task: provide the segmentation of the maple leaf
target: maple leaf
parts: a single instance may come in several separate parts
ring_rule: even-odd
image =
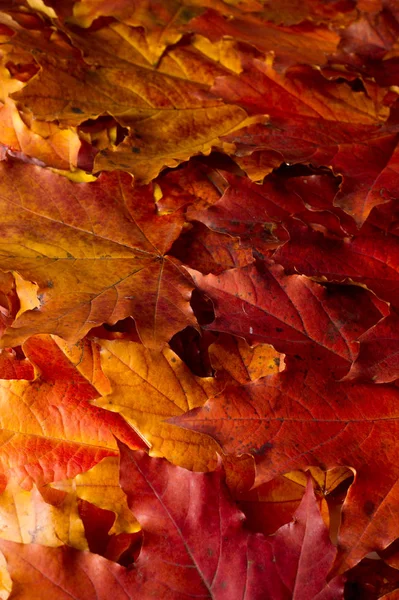
[[[33,121],[31,127],[26,123],[13,102],[9,98],[0,109],[0,144],[4,145],[14,153],[18,152],[34,158],[37,164],[47,165],[62,170],[73,170],[77,167],[79,151],[81,147],[81,142],[76,131],[69,129],[61,129],[55,124],[42,123]]]
[[[289,239],[286,230],[276,225],[283,217],[288,215],[281,202],[281,181],[269,179],[263,186],[251,185],[242,178],[224,174],[227,186],[221,199],[207,207],[190,206],[186,212],[189,219],[202,222],[211,229],[222,233],[240,236],[242,245],[254,248],[260,253],[265,253],[279,246],[283,241]],[[297,196],[288,191],[284,197],[288,210],[298,211],[304,208]],[[246,202],[241,202],[244,197]]]
[[[286,175],[282,173],[270,175],[262,184],[254,184],[244,178],[224,172],[223,176],[226,183],[226,188],[221,198],[209,206],[194,205],[187,208],[187,217],[191,220],[200,221],[213,230],[239,236],[242,244],[256,250],[257,256],[268,255],[273,248],[278,247],[288,240],[287,228],[292,229],[291,215],[312,226],[320,226],[340,237],[347,236],[346,223],[342,217],[346,213],[333,214],[331,210],[333,201],[338,189],[337,179],[326,174]]]
[[[394,0],[261,0],[2,0],[0,14],[0,540],[10,571],[0,553],[0,598],[154,598],[177,600],[197,595],[216,599],[283,600],[397,597],[397,457],[398,351],[398,135],[399,11]],[[383,560],[363,558],[376,550]]]
[[[394,381],[399,378],[399,343],[397,331],[398,331],[399,318],[397,312],[393,312],[383,319],[375,326],[366,332],[359,338],[360,346],[359,354],[348,375],[348,378],[362,378],[370,379],[377,383],[386,383]]]
[[[272,344],[280,352],[302,359],[318,361],[317,368],[322,369],[328,364],[328,369],[337,376],[346,374],[358,351],[356,340],[363,331],[376,323],[382,315],[374,304],[372,296],[362,288],[356,287],[326,288],[306,278],[296,275],[286,276],[280,266],[261,264],[257,267],[251,266],[227,271],[219,275],[205,275],[188,268],[198,288],[209,296],[214,303],[216,318],[209,328],[239,335],[254,341]]]
[[[0,458],[2,478],[11,477],[25,489],[30,489],[34,482],[38,487],[50,482],[74,476],[91,468],[105,457],[118,454],[114,434],[121,436],[133,447],[146,447],[141,438],[119,415],[108,414],[106,419],[103,411],[89,404],[99,393],[94,386],[97,378],[85,378],[86,361],[82,359],[83,373],[68,358],[58,346],[56,340],[47,335],[30,338],[23,347],[26,356],[41,372],[33,382],[21,380],[1,380],[1,436],[2,444]],[[81,359],[85,351],[84,347],[80,352]],[[94,371],[89,368],[90,374]]]
[[[87,472],[79,474],[72,480],[52,484],[50,488],[66,492],[71,496],[84,500],[100,508],[114,512],[116,519],[108,534],[133,533],[139,531],[139,526],[136,520],[128,508],[125,495],[119,485],[119,461],[118,457],[109,457],[104,459]]]
[[[111,3],[106,1],[94,2],[90,0],[84,0],[74,4],[68,21],[85,28],[90,27],[95,20],[101,17],[111,17],[118,20],[114,26],[118,29],[131,25],[129,38],[132,44],[139,49],[140,53],[144,54],[149,62],[156,64],[168,46],[175,44],[181,39],[184,25],[203,10],[201,6],[202,2],[197,4],[197,9],[186,6],[180,1],[169,2],[161,5],[157,2],[137,2],[134,6],[125,0]],[[57,2],[53,6],[57,11]]]
[[[198,471],[215,469],[216,464],[216,453],[221,451],[209,437],[188,432],[167,423],[168,418],[183,414],[192,408],[202,406],[208,398],[220,392],[227,382],[236,381],[242,382],[254,379],[266,373],[277,372],[280,364],[280,355],[271,347],[260,344],[257,348],[250,348],[243,340],[236,342],[223,335],[216,343],[211,345],[209,349],[212,366],[216,369],[216,377],[196,377],[170,348],[166,348],[161,352],[144,348],[142,344],[121,340],[100,340],[103,371],[110,383],[111,390],[92,402],[97,406],[107,410],[119,413],[140,432],[151,445],[150,455],[166,457],[172,463]]]
[[[93,402],[96,406],[119,413],[140,432],[151,445],[151,455],[156,456],[163,456],[173,463],[195,470],[209,470],[215,468],[218,447],[210,438],[182,430],[165,422],[170,417],[182,414],[191,408],[203,405],[209,397],[221,389],[220,383],[213,378],[202,378],[194,376],[173,351],[166,347],[162,352],[148,350],[141,344],[120,340],[112,341],[100,340],[103,370],[110,382],[112,391]]]
[[[339,467],[324,471],[316,467],[310,467],[307,472],[295,471],[277,477],[252,489],[241,490],[235,496],[239,506],[246,516],[248,524],[252,531],[261,532],[268,534],[274,533],[278,527],[289,522],[297,509],[303,497],[310,474],[323,521],[330,530],[330,538],[335,539],[338,528],[335,518],[342,504],[342,498],[341,494],[336,497],[339,486],[345,482],[349,484],[349,480],[354,477],[352,471],[344,467]]]
[[[240,453],[250,452],[257,458],[257,484],[289,470],[318,464],[323,470],[338,465],[355,467],[356,479],[349,492],[343,511],[344,515],[339,540],[341,570],[354,565],[370,551],[388,545],[396,536],[395,530],[397,485],[393,466],[397,460],[398,448],[396,442],[398,389],[394,387],[380,385],[376,397],[373,384],[338,383],[326,378],[320,370],[307,372],[297,369],[269,376],[240,387],[232,386],[200,408],[172,419],[172,423],[213,436],[226,452]],[[382,467],[388,461],[391,466],[389,472]]]
[[[324,598],[322,590],[326,583],[325,579],[337,551],[330,543],[310,485],[301,509],[296,515],[298,526],[286,535],[281,529],[269,545],[257,535],[258,552],[257,565],[251,563],[251,542],[256,541],[241,530],[239,514],[230,513],[218,472],[210,474],[191,474],[189,478],[185,472],[174,466],[174,473],[180,483],[179,497],[171,486],[164,487],[172,467],[164,463],[161,477],[159,471],[162,465],[149,461],[147,457],[121,448],[121,485],[127,493],[130,508],[136,514],[138,519],[153,525],[147,526],[147,541],[136,565],[139,573],[142,572],[142,591],[143,597],[155,590],[160,594],[165,586],[173,589],[177,599],[180,587],[187,576],[194,587],[194,580],[184,573],[194,559],[200,578],[194,589],[216,598],[238,597],[259,598],[267,592],[270,598],[289,598],[286,588],[293,592],[298,574],[306,563],[305,555],[309,552],[302,537],[306,528],[305,522],[313,509],[312,533],[318,540],[316,553],[322,548],[330,546],[328,554],[323,555],[327,565],[319,570],[319,580],[313,579],[310,590]],[[190,521],[191,514],[213,532],[207,538],[207,547],[203,548]],[[151,504],[144,505],[137,494],[137,487],[140,483],[146,495],[150,489],[155,498]],[[156,545],[158,536],[162,535],[169,522],[173,523],[168,542],[161,548]],[[258,567],[265,559],[262,552],[267,555],[271,552],[275,560],[263,570]],[[343,582],[334,581],[332,585],[337,598]],[[132,472],[138,471],[141,481],[132,484]],[[288,586],[283,573],[290,578],[287,567],[290,562],[292,581]],[[188,493],[188,505],[183,506],[179,498]],[[276,550],[281,539],[284,559]],[[201,496],[211,494],[214,500],[201,501]],[[303,554],[300,568],[298,562],[298,548]],[[171,551],[179,559],[170,564]],[[157,557],[151,555],[157,547],[161,551]],[[246,562],[242,561],[242,552],[247,552]],[[229,548],[230,541],[235,544],[235,551]],[[245,577],[239,572],[243,569],[248,572]],[[216,528],[211,526],[215,519],[218,524]],[[309,556],[309,561],[314,563],[314,557]]]
[[[218,78],[212,89],[226,100],[242,106],[252,114],[267,113],[271,116],[267,128],[261,127],[254,129],[248,137],[249,153],[259,150],[267,150],[264,159],[263,173],[267,173],[268,159],[272,168],[278,155],[288,162],[310,162],[318,166],[328,165],[335,174],[343,176],[343,182],[334,202],[354,218],[359,226],[363,224],[373,207],[397,196],[398,151],[396,130],[392,135],[381,126],[388,116],[387,107],[360,91],[355,92],[348,86],[329,80],[305,67],[294,67],[284,76],[277,73],[269,63],[255,59],[247,62],[247,72],[243,74]]]
[[[5,270],[15,268],[27,280],[36,281],[39,287],[41,305],[39,309],[28,311],[16,319],[3,338],[3,346],[18,345],[30,335],[37,333],[54,333],[73,343],[83,337],[92,327],[107,322],[112,324],[130,315],[134,316],[142,341],[151,346],[160,346],[177,331],[196,321],[188,304],[192,285],[177,261],[163,256],[181,230],[183,219],[179,214],[157,216],[150,188],[132,188],[131,176],[122,174],[102,175],[96,182],[85,184],[74,184],[48,171],[24,165],[1,163],[3,185],[0,191],[3,232],[3,242],[0,249],[0,264]],[[18,194],[17,199],[10,183],[18,179]],[[42,202],[43,194],[48,199],[45,206]]]
[[[363,91],[353,91],[350,86],[334,80],[330,81],[319,72],[305,65],[293,67],[282,75],[274,68],[272,60],[256,58],[242,54],[242,61],[245,69],[243,73],[218,77],[212,90],[227,101],[243,106],[250,114],[263,113],[270,115],[270,123],[277,127],[287,129],[291,133],[299,135],[298,142],[302,139],[311,142],[313,136],[313,148],[331,146],[335,143],[350,142],[355,135],[360,140],[378,131],[377,125],[385,122],[389,115],[389,109],[383,104],[382,99],[377,103]],[[297,143],[292,151],[301,152],[301,144]]]
[[[375,226],[370,223],[362,234],[351,238],[340,240],[325,236],[321,233],[305,227],[296,225],[290,229],[290,241],[284,246],[276,250],[273,257],[289,273],[302,273],[312,277],[325,277],[330,281],[354,281],[366,286],[382,299],[391,303],[394,307],[398,305],[398,280],[399,248],[397,236],[390,234],[385,230]]]
[[[241,15],[237,18],[226,19],[214,10],[208,10],[205,14],[195,19],[189,24],[190,29],[208,38],[212,41],[217,41],[223,36],[231,38],[254,45],[258,49],[266,53],[273,50],[277,55],[278,62],[283,66],[299,63],[324,64],[328,55],[334,53],[339,42],[339,37],[336,33],[322,25],[309,25],[303,28],[299,27],[295,29],[276,25],[265,20],[261,20],[258,15]]]
[[[134,128],[134,133],[115,148],[103,149],[95,159],[94,171],[102,170],[106,171],[118,169],[130,172],[140,181],[147,183],[157,176],[163,167],[175,167],[180,163],[197,154],[209,154],[213,148],[223,148],[223,136],[255,122],[247,116],[239,107],[217,104],[214,107],[198,108],[182,107],[182,114],[179,115],[178,107],[170,106],[170,112],[171,116],[166,120],[161,110],[153,111],[154,115],[150,122],[150,127],[145,120],[142,126],[138,122]],[[161,128],[164,132],[163,140],[157,134]]]
[[[239,383],[243,384],[280,371],[284,369],[284,357],[277,352],[271,345],[263,344],[259,344],[253,347],[249,346],[243,339],[222,334],[217,339],[209,348],[209,354],[212,366],[216,369],[216,378],[221,379],[226,383]]]
[[[342,144],[339,149],[330,160],[331,167],[335,173],[343,176],[343,182],[334,204],[341,207],[349,214],[353,216],[359,226],[363,224],[373,208],[396,197],[399,190],[397,186],[399,167],[399,158],[398,139],[397,135],[385,135],[364,143]],[[321,161],[315,160],[316,163],[326,163],[324,157]]]
[[[326,578],[336,554],[336,549],[328,537],[328,533],[318,508],[311,481],[309,480],[302,500],[300,505],[293,515],[293,522],[287,525],[282,526],[270,540],[273,553],[273,561],[284,588],[289,590],[290,597],[323,599],[338,598],[342,595],[344,578],[338,576],[327,583]],[[278,598],[275,589],[271,588],[269,592],[270,597]],[[319,552],[320,546],[324,551],[322,556]],[[280,597],[284,597],[282,591]],[[317,547],[315,543],[317,538]]]
[[[88,119],[93,119],[104,113],[114,116],[120,124],[131,128],[130,134],[117,146],[101,150],[96,158],[94,170],[127,170],[147,184],[166,166],[172,167],[196,154],[209,153],[214,146],[222,145],[220,137],[264,118],[249,118],[243,108],[225,103],[208,90],[219,71],[206,57],[198,58],[189,53],[184,56],[182,71],[174,75],[166,64],[164,72],[153,68],[130,43],[129,33],[112,28],[104,29],[107,35],[102,39],[102,31],[80,35],[75,31],[67,31],[73,43],[85,52],[84,61],[76,47],[66,44],[65,36],[57,40],[58,44],[50,46],[47,40],[52,37],[52,30],[41,25],[41,30],[26,31],[19,27],[12,41],[23,49],[38,48],[36,57],[42,69],[23,88],[11,97],[42,121],[56,118],[65,125],[77,125]],[[205,73],[216,71],[210,82],[196,81],[195,75],[205,60]],[[117,52],[108,52],[109,45]],[[185,68],[186,62],[194,64]],[[195,76],[190,79],[190,70]]]
[[[232,595],[253,598],[261,598],[268,576],[267,570],[259,569],[259,557],[264,566],[268,547],[260,537],[249,535],[243,527],[243,517],[228,498],[219,471],[207,474],[189,472],[170,465],[161,459],[150,460],[145,454],[133,454],[121,447],[121,486],[127,494],[129,507],[145,528],[147,541],[136,564],[138,592],[144,599],[153,596],[179,598],[186,594],[188,585],[191,595],[202,595],[206,597],[228,598]],[[205,547],[202,536],[197,534],[198,521],[207,531]],[[168,482],[173,475],[179,483],[177,488]],[[141,499],[150,495],[151,501],[144,504]]]
[[[136,2],[134,6],[126,0],[120,0],[111,4],[107,1],[82,0],[78,2],[64,0],[61,6],[59,2],[47,1],[56,11],[58,15],[67,21],[85,28],[90,27],[97,18],[104,17],[111,17],[119,21],[118,25],[123,24],[132,26],[135,40],[141,51],[146,53],[151,62],[156,63],[167,47],[176,44],[181,38],[186,26],[196,16],[201,14],[208,5],[226,15],[237,14],[259,10],[261,6],[257,0],[248,0],[239,3],[238,10],[234,7],[238,0],[226,2],[222,0],[173,0],[161,5],[155,1]]]
[[[300,583],[307,577],[306,590],[319,599],[342,598],[343,580],[340,576],[327,584],[326,577],[336,550],[329,540],[327,530],[320,515],[311,485],[308,489],[291,525],[282,527],[273,538],[247,532],[243,524],[243,516],[230,499],[219,471],[207,474],[190,472],[172,465],[161,459],[150,459],[145,453],[134,453],[121,446],[121,485],[127,494],[130,507],[142,522],[146,533],[143,547],[133,570],[127,570],[96,555],[65,549],[50,549],[31,544],[24,546],[0,540],[0,548],[6,558],[13,580],[19,582],[21,590],[30,589],[30,598],[49,597],[56,585],[59,598],[85,593],[85,598],[105,598],[111,589],[121,596],[139,595],[144,599],[152,597],[179,599],[200,594],[206,598],[227,598],[262,599],[267,592],[269,598],[278,600],[292,597],[293,592],[300,598],[306,598]],[[198,521],[209,535],[205,546],[197,531]],[[309,579],[308,571],[310,564],[314,567],[315,561],[319,564],[317,576]],[[65,576],[65,570],[59,568],[60,561],[69,565],[68,571],[73,568],[70,578]]]
[[[79,515],[77,507],[72,498],[65,498],[61,504],[56,506],[46,503],[36,487],[29,491],[21,489],[14,482],[10,482],[5,490],[0,496],[0,538],[25,544],[36,543],[52,547],[67,545],[82,550],[89,550],[85,535],[83,523]]]
[[[1,379],[19,379],[30,380],[34,379],[34,369],[32,364],[25,358],[18,358],[15,351],[12,349],[2,349],[0,352],[0,371]]]

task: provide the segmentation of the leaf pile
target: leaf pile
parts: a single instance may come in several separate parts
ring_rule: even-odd
[[[3,0],[0,15],[0,587],[0,599],[121,599],[308,600],[399,598],[399,240],[399,10],[396,0],[166,0],[108,2],[100,0]]]

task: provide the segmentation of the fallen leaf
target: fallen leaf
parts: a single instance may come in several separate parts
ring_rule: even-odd
[[[107,322],[113,324],[131,314],[135,317],[141,339],[150,346],[162,346],[176,331],[196,322],[188,302],[193,285],[177,261],[163,256],[180,232],[184,220],[180,214],[157,216],[150,188],[132,188],[131,176],[123,174],[103,174],[96,182],[85,184],[74,184],[46,170],[25,165],[4,163],[0,164],[3,173],[0,206],[3,227],[0,248],[0,265],[5,269],[16,269],[25,279],[38,283],[41,308],[28,311],[17,318],[2,339],[3,346],[15,346],[34,333],[53,333],[73,343],[83,337],[92,327]],[[42,203],[43,194],[47,199],[47,204]]]
[[[143,39],[141,43],[149,54],[148,58],[155,63],[162,55],[165,49],[170,45],[176,44],[182,36],[182,29],[191,19],[202,11],[204,2],[190,2],[193,6],[187,6],[185,2],[177,0],[160,5],[156,2],[139,2],[133,6],[125,0],[120,0],[111,4],[106,1],[84,0],[73,4],[73,11],[72,22],[82,27],[89,27],[94,21],[100,17],[106,16],[115,18],[119,21],[144,30],[141,34]]]
[[[248,248],[242,246],[239,239],[218,233],[211,230],[199,223],[195,224],[180,237],[171,250],[171,254],[177,258],[186,265],[200,271],[205,274],[211,273],[218,274],[229,269],[236,267],[242,267],[252,263],[254,261],[252,253]]]
[[[343,376],[347,373],[358,352],[357,338],[383,316],[374,305],[372,295],[359,286],[335,287],[325,287],[305,277],[297,275],[286,276],[280,266],[264,264],[237,269],[232,269],[219,275],[204,275],[188,268],[198,289],[209,296],[214,304],[216,320],[206,328],[241,336],[252,342],[272,344],[278,352],[293,356],[298,360],[316,361],[317,369],[326,368],[337,377]]]
[[[38,371],[35,381],[13,380],[2,380],[0,393],[1,413],[1,437],[2,445],[0,455],[1,473],[29,490],[34,482],[39,487],[50,482],[73,477],[91,468],[105,457],[118,454],[114,434],[122,437],[133,447],[146,447],[141,438],[120,416],[105,412],[88,403],[99,395],[96,389],[67,358],[52,337],[44,335],[30,338],[23,346],[24,353]]]
[[[292,28],[276,25],[266,20],[261,20],[258,15],[241,15],[236,18],[225,19],[214,10],[208,10],[206,13],[195,19],[189,25],[190,29],[214,42],[219,41],[223,36],[251,44],[263,52],[275,52],[280,67],[286,67],[295,63],[315,64],[322,65],[328,60],[328,56],[336,51],[339,40],[339,35],[323,25],[308,24],[304,27]]]
[[[325,278],[329,281],[344,282],[357,282],[371,290],[379,297],[387,302],[391,302],[394,307],[398,306],[398,298],[399,276],[398,272],[399,256],[399,243],[397,237],[375,227],[371,226],[361,235],[341,240],[325,237],[322,233],[313,231],[307,227],[297,227],[290,229],[290,241],[284,246],[276,250],[273,258],[282,265],[287,273],[302,273],[310,277]]]
[[[128,32],[114,27],[81,35],[75,30],[68,30],[68,36],[76,47],[67,45],[64,37],[50,47],[48,43],[54,33],[51,29],[42,27],[43,31],[18,29],[13,40],[16,46],[26,50],[32,48],[40,49],[35,55],[41,67],[39,73],[11,97],[40,120],[57,120],[66,126],[77,125],[88,119],[94,119],[105,113],[112,115],[121,124],[132,129],[127,138],[117,146],[101,150],[95,160],[94,170],[128,170],[140,181],[148,183],[165,167],[172,167],[196,154],[207,154],[216,146],[224,146],[220,138],[254,122],[263,121],[263,117],[249,118],[243,108],[226,104],[208,90],[220,70],[202,54],[195,57],[198,64],[205,61],[205,71],[214,72],[207,83],[195,81],[199,68],[193,58],[192,53],[185,53],[182,69],[176,76],[165,65],[166,73],[147,64],[143,66],[143,59],[130,42]],[[117,54],[109,51],[109,35]],[[83,61],[77,48],[82,48],[85,55]]]
[[[74,479],[63,482],[58,482],[51,485],[52,488],[67,492],[72,496],[82,499],[104,510],[112,511],[116,516],[115,521],[108,534],[134,533],[139,530],[139,526],[136,520],[128,508],[127,504],[126,497],[119,485],[119,461],[118,457],[109,457],[104,459],[88,471],[77,475]]]
[[[101,340],[102,367],[111,384],[111,393],[94,401],[95,405],[107,410],[119,413],[140,432],[151,445],[150,453],[154,456],[163,456],[175,464],[199,471],[214,469],[216,465],[216,454],[218,447],[209,437],[191,433],[164,422],[170,417],[182,414],[191,408],[202,406],[210,395],[218,392],[221,386],[214,378],[202,378],[194,376],[174,352],[167,347],[161,352],[144,348],[141,344],[121,340],[111,341]]]
[[[133,569],[128,570],[97,555],[64,548],[52,549],[32,544],[23,546],[1,540],[0,548],[6,558],[13,583],[18,585],[21,599],[27,598],[25,590],[29,589],[30,599],[49,597],[56,589],[60,600],[70,596],[101,600],[110,592],[128,597],[138,595],[145,600],[152,597],[181,599],[188,594],[200,594],[205,598],[225,599],[239,596],[245,600],[261,600],[266,592],[271,600],[290,599],[293,590],[298,589],[297,598],[315,597],[322,599],[343,598],[343,577],[338,577],[327,583],[326,577],[336,550],[328,539],[328,534],[320,516],[314,496],[310,487],[296,515],[296,522],[282,528],[273,538],[248,533],[243,526],[243,517],[229,498],[219,471],[207,474],[190,472],[174,466],[161,459],[151,459],[143,453],[133,453],[121,446],[121,484],[127,493],[130,507],[135,511],[145,530],[144,544]],[[202,524],[202,530],[208,532],[206,547],[198,533],[198,519]],[[295,580],[299,582],[305,578],[307,595],[296,585]],[[61,562],[71,568],[70,577],[65,577],[65,569],[58,568]],[[310,562],[312,566],[312,578],[307,573]]]
[[[338,190],[338,178],[326,173],[320,174],[296,174],[287,169],[267,177],[263,184],[253,184],[246,178],[224,173],[227,186],[221,199],[209,206],[189,206],[187,210],[188,218],[203,223],[213,230],[236,235],[240,237],[242,245],[257,250],[256,256],[266,255],[274,248],[281,246],[289,237],[287,232],[292,228],[292,217],[308,224],[312,227],[326,230],[339,237],[347,237],[348,220],[342,210],[334,208],[333,201]]]
[[[36,487],[29,491],[21,489],[14,482],[10,482],[5,490],[0,496],[0,538],[6,540],[28,544],[37,543],[45,546],[56,547],[67,545],[82,550],[88,550],[83,524],[80,518],[76,504],[71,498],[67,497],[60,506],[53,506],[45,502]]]
[[[142,118],[134,122],[134,132],[118,146],[103,150],[95,158],[94,171],[111,171],[116,169],[125,170],[131,173],[141,182],[147,183],[157,176],[163,167],[175,167],[192,156],[200,154],[208,155],[212,149],[223,148],[223,136],[240,130],[253,123],[264,121],[263,117],[250,118],[241,107],[221,104],[218,100],[207,106],[191,107],[189,103],[195,95],[187,89],[188,101],[184,104],[184,95],[179,96],[180,105],[170,105],[166,119],[164,114],[168,108],[141,110]],[[127,118],[120,119],[123,124],[127,124]],[[158,135],[161,130],[163,135]]]
[[[302,599],[310,598],[325,599],[334,599],[343,598],[344,579],[341,575],[327,581],[327,577],[336,554],[336,549],[329,539],[328,532],[319,511],[312,484],[309,479],[302,501],[294,515],[292,523],[282,526],[270,539],[273,555],[273,562],[284,589],[289,591],[286,597]],[[269,592],[271,598],[279,598],[272,587]]]
[[[244,339],[222,334],[221,334],[215,342],[210,345],[209,352],[211,363],[216,372],[217,378],[222,378],[227,383],[237,383],[244,384],[279,371],[284,369],[284,357],[277,352],[271,345],[263,344],[259,344],[253,347],[249,346]]]
[[[264,597],[265,586],[271,574],[266,566],[266,558],[269,552],[264,539],[249,534],[243,527],[243,516],[231,501],[223,484],[220,471],[206,474],[190,472],[174,466],[161,459],[151,459],[143,453],[132,453],[121,447],[121,485],[128,497],[129,507],[142,525],[145,532],[144,544],[136,565],[136,594],[145,599],[153,596],[183,598],[189,588],[191,595],[202,595],[207,598],[228,598],[232,596],[255,599]],[[198,535],[198,522],[202,523],[202,534]],[[203,543],[204,532],[207,543]],[[148,502],[143,502],[143,498],[148,498]]]
[[[396,0],[135,0],[0,0],[0,542],[10,562],[0,561],[0,597],[99,600],[110,597],[179,600],[198,595],[217,600],[350,600],[395,597],[399,507],[397,453],[399,261],[398,145],[399,135],[399,10]],[[119,481],[119,439],[133,450],[122,449],[122,488]]]
[[[370,551],[384,548],[396,538],[397,503],[398,485],[394,466],[397,461],[398,448],[396,443],[398,422],[397,414],[398,388],[386,385],[379,386],[377,396],[373,384],[338,383],[325,378],[321,371],[302,372],[288,369],[282,373],[272,375],[240,387],[230,386],[203,406],[171,420],[175,424],[210,435],[220,444],[226,453],[253,453],[257,463],[257,476],[256,483],[260,484],[288,471],[313,465],[326,469],[339,465],[353,467],[356,471],[355,481],[349,490],[343,509],[343,517],[339,538],[339,568],[341,572],[355,565]],[[391,466],[389,470],[383,467],[388,461]]]
[[[362,91],[353,91],[350,86],[334,80],[330,81],[322,75],[320,71],[305,65],[298,65],[281,74],[274,68],[273,61],[269,57],[264,60],[241,54],[245,70],[242,74],[219,77],[212,88],[213,92],[225,100],[241,106],[250,114],[270,114],[270,126],[284,130],[284,134],[295,134],[299,140],[313,141],[313,147],[332,146],[337,143],[349,142],[356,136],[363,137],[377,131],[376,124],[385,122],[389,115],[389,109],[381,103],[377,104]],[[300,151],[300,144],[296,143],[290,151]],[[289,152],[289,143],[285,147]]]
[[[5,380],[10,379],[16,379],[33,380],[35,376],[33,365],[25,358],[18,357],[13,349],[8,348],[0,350],[0,378]]]
[[[359,354],[348,375],[348,379],[353,379],[358,378],[371,380],[377,383],[387,383],[395,381],[399,378],[399,343],[398,334],[399,318],[396,312],[392,312],[391,314],[383,319],[359,338],[360,346]]]
[[[276,73],[269,61],[264,62],[255,59],[248,62],[247,71],[243,74],[218,78],[211,90],[225,100],[241,106],[251,114],[270,114],[270,120],[266,127],[259,127],[247,136],[249,146],[246,155],[258,150],[268,151],[258,158],[263,158],[261,175],[274,167],[280,156],[280,162],[310,162],[317,166],[329,166],[336,175],[342,175],[343,181],[334,203],[354,218],[359,227],[363,224],[373,207],[397,196],[396,174],[398,167],[396,129],[391,135],[381,127],[388,116],[387,107],[371,98],[363,91],[354,91],[348,86],[334,80],[329,81],[320,74],[305,67],[294,67],[285,75]]]
[[[42,164],[59,169],[74,170],[78,162],[78,155],[81,145],[77,132],[70,129],[61,129],[55,124],[43,123],[40,133],[36,132],[25,123],[14,102],[8,99],[0,109],[0,144],[15,152],[19,152],[31,157]]]
[[[388,135],[360,143],[342,144],[330,159],[329,163],[335,173],[343,176],[343,181],[334,203],[354,218],[359,227],[364,223],[374,207],[397,197],[399,190],[397,182],[399,167],[399,160],[398,137],[394,135]],[[324,157],[320,162],[324,165],[326,161]],[[316,157],[315,164],[319,162]]]

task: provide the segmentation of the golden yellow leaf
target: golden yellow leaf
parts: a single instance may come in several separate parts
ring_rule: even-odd
[[[204,471],[215,468],[218,445],[210,438],[175,426],[166,422],[168,418],[182,414],[193,408],[204,405],[209,395],[219,392],[219,383],[213,378],[201,378],[194,375],[171,349],[166,348],[161,352],[149,350],[137,343],[119,340],[114,341],[100,340],[103,372],[108,376],[112,390],[110,394],[94,401],[94,405],[122,414],[127,421],[135,426],[152,445],[150,454],[154,456],[163,456],[175,464],[191,469]]]
[[[243,108],[223,102],[209,90],[216,78],[224,73],[223,68],[190,45],[170,50],[162,59],[158,68],[154,68],[142,53],[142,48],[135,43],[135,35],[124,25],[114,25],[79,34],[76,30],[67,30],[75,47],[67,46],[65,40],[55,36],[54,45],[49,45],[44,38],[50,36],[45,27],[41,37],[38,32],[16,31],[14,44],[24,50],[33,47],[42,70],[12,97],[39,120],[58,120],[66,126],[77,125],[88,119],[94,119],[105,113],[112,115],[122,125],[131,129],[128,137],[120,144],[101,151],[96,157],[94,170],[127,170],[142,182],[149,182],[165,167],[173,167],[197,154],[208,154],[213,148],[234,150],[234,144],[225,145],[221,138],[251,124],[264,121],[264,116],[249,117]],[[81,58],[77,48],[82,50],[85,59]]]
[[[225,67],[231,71],[237,74],[241,73],[242,69],[241,59],[239,51],[237,48],[237,43],[234,39],[223,38],[216,42],[212,42],[206,37],[199,35],[195,35],[192,42],[193,46],[206,56]]]
[[[147,183],[156,177],[163,167],[175,167],[192,156],[199,154],[209,154],[212,149],[223,149],[227,152],[234,151],[234,144],[224,144],[222,138],[254,123],[264,121],[264,116],[248,117],[243,109],[233,105],[224,105],[215,102],[215,106],[199,107],[192,107],[189,100],[186,107],[180,106],[170,107],[167,113],[162,109],[143,109],[141,118],[134,119],[134,127],[130,136],[117,146],[101,151],[96,157],[94,171],[124,170],[130,172],[140,181]],[[124,124],[132,123],[134,118],[124,115],[118,119]]]
[[[14,77],[12,75],[6,65],[12,62],[20,62],[32,61],[32,59],[28,52],[16,49],[10,44],[2,44],[0,48],[0,100],[3,104],[9,96],[9,95],[22,89],[25,83]]]
[[[10,481],[5,490],[0,496],[0,538],[11,541],[27,544],[35,543],[53,547],[68,545],[81,550],[88,550],[83,524],[79,515],[76,503],[71,496],[66,496],[63,502],[57,506],[46,503],[36,487],[29,491],[23,490],[15,482]]]
[[[56,18],[56,12],[50,7],[45,4],[43,0],[27,0],[28,5],[35,11],[40,12],[42,12],[47,16],[51,18]]]
[[[111,3],[107,0],[81,0],[73,5],[73,15],[67,20],[84,28],[90,27],[94,20],[102,16],[113,17],[125,25],[129,25],[140,32],[142,39],[141,45],[146,47],[149,60],[155,64],[168,46],[176,44],[181,38],[182,33],[190,27],[190,21],[208,8],[218,11],[226,16],[239,15],[246,12],[259,12],[262,8],[262,4],[256,0],[194,0],[169,0],[161,3],[145,0],[137,0],[133,3],[129,0],[120,0]],[[57,9],[56,2],[53,7]]]
[[[100,508],[114,512],[116,516],[115,521],[108,534],[133,533],[139,531],[140,527],[133,514],[128,507],[125,494],[122,490],[119,484],[119,457],[110,457],[104,459],[97,465],[88,471],[78,475],[73,480],[69,480],[52,484],[50,487],[67,492],[76,497],[87,501]]]
[[[28,281],[24,279],[14,270],[13,274],[15,281],[15,285],[20,304],[20,308],[16,315],[16,319],[22,314],[28,310],[33,310],[40,307],[40,301],[38,298],[38,285],[32,282]]]
[[[310,467],[308,470],[318,487],[320,492],[324,495],[330,494],[344,481],[353,475],[352,470],[346,467],[338,467],[325,471],[318,467]],[[305,488],[307,481],[307,474],[301,471],[294,471],[284,475],[284,477],[301,485]]]
[[[22,153],[55,168],[64,169],[74,169],[77,164],[79,150],[81,146],[81,142],[76,132],[70,128],[62,129],[56,124],[42,122],[40,128],[36,120],[33,128],[37,132],[28,127],[12,100],[8,98],[5,103],[0,109],[0,143],[14,151]]]
[[[251,154],[241,156],[235,155],[234,160],[238,165],[248,176],[253,181],[258,182],[262,182],[265,176],[272,172],[276,168],[281,165],[283,161],[282,157],[277,152],[269,151],[256,151]]]
[[[12,589],[12,580],[10,575],[8,571],[6,559],[2,553],[0,553],[0,600],[6,600],[8,599]]]

